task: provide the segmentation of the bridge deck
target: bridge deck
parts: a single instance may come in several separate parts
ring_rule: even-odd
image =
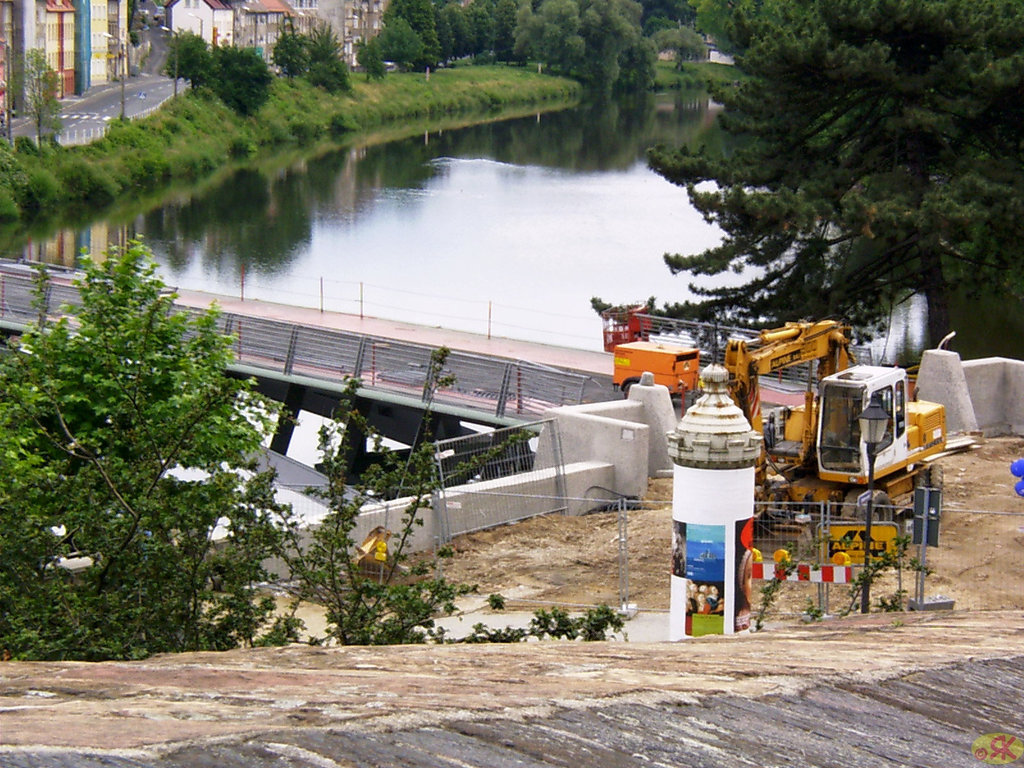
[[[333,312],[322,312],[313,308],[300,307],[255,300],[247,300],[194,291],[179,291],[179,304],[204,309],[215,301],[224,312],[253,316],[306,326],[319,327],[399,340],[435,347],[446,346],[450,349],[564,368],[590,375],[611,377],[612,369],[611,354],[603,351],[590,351],[464,332],[391,320]]]

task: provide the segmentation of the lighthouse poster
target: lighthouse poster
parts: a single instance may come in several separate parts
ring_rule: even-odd
[[[687,608],[686,615],[687,633],[694,637],[703,635],[724,633],[726,526],[694,524],[686,524],[685,539],[685,576],[687,580]]]

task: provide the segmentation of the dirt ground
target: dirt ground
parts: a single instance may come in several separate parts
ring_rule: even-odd
[[[1010,463],[1024,456],[1024,439],[1014,437],[979,439],[974,449],[941,457],[944,479],[939,548],[928,548],[927,563],[935,572],[927,577],[925,596],[954,598],[956,609],[1024,608],[1024,500],[1015,493]],[[501,593],[510,607],[530,610],[552,604],[568,607],[620,604],[620,567],[617,512],[600,512],[581,517],[547,516],[492,530],[462,536],[453,541],[457,556],[445,567],[445,576],[454,581],[478,585],[480,594]],[[669,567],[671,548],[671,480],[652,480],[642,507],[628,512],[628,600],[643,610],[668,610],[670,602]],[[808,598],[818,599],[818,587],[788,584],[774,611],[783,616],[802,612]],[[849,603],[849,588],[837,585],[830,587],[829,609],[837,612]],[[872,590],[874,596],[896,590],[895,579]],[[755,542],[769,557],[780,541]],[[914,595],[913,577],[905,573],[902,586]]]

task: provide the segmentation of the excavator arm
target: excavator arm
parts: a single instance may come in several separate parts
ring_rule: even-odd
[[[764,427],[761,414],[759,377],[807,362],[817,362],[817,380],[845,369],[854,362],[850,349],[850,327],[837,321],[825,320],[816,322],[791,322],[780,328],[762,331],[756,340],[748,341],[735,339],[728,341],[725,352],[725,365],[730,375],[730,392],[756,431],[763,433]],[[806,460],[814,445],[816,410],[813,403],[817,391],[809,380],[805,396],[804,419],[799,446],[790,446],[784,463],[798,465]],[[757,470],[758,481],[763,479],[766,463],[771,457],[767,443]]]

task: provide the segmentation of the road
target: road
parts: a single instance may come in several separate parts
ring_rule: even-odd
[[[136,119],[147,115],[173,96],[175,89],[173,79],[160,74],[167,56],[167,40],[170,34],[161,27],[150,27],[142,30],[143,41],[149,43],[149,51],[138,72],[130,75],[126,80],[96,86],[80,96],[70,96],[61,101],[59,142],[65,145],[87,143],[102,136],[109,122],[123,115],[129,119]],[[36,129],[30,117],[24,116],[13,120],[13,135],[36,137]],[[185,89],[184,81],[178,80],[178,93]]]

